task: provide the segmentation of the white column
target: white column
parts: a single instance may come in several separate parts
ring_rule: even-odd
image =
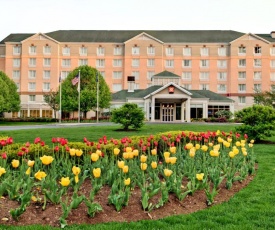
[[[185,102],[182,102],[181,105],[181,121],[184,122],[185,120]]]
[[[151,104],[151,121],[154,122],[155,120],[155,116],[154,118],[155,112],[155,99],[153,96],[152,98],[151,101],[152,99]]]
[[[188,98],[186,102],[186,118],[187,122],[190,122],[191,121],[190,116],[190,98]]]

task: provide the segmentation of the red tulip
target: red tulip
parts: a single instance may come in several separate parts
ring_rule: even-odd
[[[42,147],[45,146],[45,142],[43,141],[41,141],[40,144]]]
[[[18,152],[17,156],[18,155],[19,156],[23,156],[24,154],[24,152],[20,152],[22,151]]]
[[[57,141],[57,139],[56,138],[52,138],[52,143],[56,143]]]
[[[1,156],[2,158],[3,159],[7,159],[7,155],[4,151],[4,154],[3,152]]]
[[[54,151],[57,152],[59,151],[59,146],[55,146]]]
[[[40,137],[36,137],[38,138],[35,138],[34,143],[35,144],[39,143],[41,141]]]
[[[30,145],[30,143],[28,142],[26,142],[25,146],[28,148]]]
[[[83,140],[84,142],[85,144],[87,142],[87,138],[85,136]]]

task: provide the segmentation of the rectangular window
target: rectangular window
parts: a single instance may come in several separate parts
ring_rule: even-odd
[[[30,46],[29,49],[29,54],[33,55],[36,54],[36,46]]]
[[[246,97],[244,96],[239,96],[238,99],[238,103],[241,104],[245,104],[246,102]]]
[[[71,59],[62,59],[62,67],[70,67],[71,65]]]
[[[135,80],[139,80],[140,72],[138,71],[133,71],[132,74],[132,76],[135,76]]]
[[[116,67],[122,67],[122,59],[114,59],[113,62],[113,66]]]
[[[182,63],[183,67],[191,67],[192,65],[192,60],[183,60]]]
[[[43,73],[43,79],[50,79],[50,70],[44,70]]]
[[[206,68],[209,67],[209,60],[200,60],[200,67]]]
[[[271,47],[270,50],[270,54],[273,56],[275,56],[275,47]]]
[[[271,92],[275,92],[275,84],[272,84],[270,88]]]
[[[255,72],[254,73],[254,80],[261,80],[262,76],[262,72],[258,71],[257,71]]]
[[[261,92],[261,84],[254,84],[254,91],[257,92]]]
[[[242,71],[238,72],[238,78],[239,80],[243,80],[246,79],[246,72],[245,71]]]
[[[43,85],[43,92],[49,92],[50,90],[50,83],[48,82],[44,82]]]
[[[70,48],[68,47],[63,47],[62,50],[63,55],[66,56],[70,55]]]
[[[97,50],[97,55],[100,56],[104,56],[105,52],[105,48],[103,47],[98,47]]]
[[[147,54],[150,55],[155,55],[155,47],[149,46],[151,47],[147,47]]]
[[[260,59],[254,59],[254,66],[257,67],[261,67],[262,65],[262,60]]]
[[[62,80],[67,78],[67,77],[70,73],[70,71],[62,71],[61,74],[61,78]]]
[[[219,48],[218,49],[218,55],[221,56],[226,56],[226,48],[225,47],[221,47]]]
[[[191,48],[187,47],[183,48],[183,56],[191,56]]]
[[[132,55],[139,55],[140,53],[140,48],[138,47],[132,47]]]
[[[209,90],[209,85],[207,84],[200,84],[199,87],[200,90]]]
[[[241,55],[245,55],[246,53],[246,47],[242,46],[238,48],[238,54]]]
[[[227,72],[218,72],[217,75],[217,79],[220,81],[226,81],[227,79]]]
[[[106,78],[105,71],[99,71],[99,72],[104,79]]]
[[[13,58],[13,67],[20,67],[20,59],[19,58],[15,58],[14,60]]]
[[[122,55],[122,48],[120,47],[114,47],[114,55]]]
[[[166,60],[165,62],[165,66],[168,68],[173,68],[174,66],[174,60]]]
[[[173,56],[174,54],[174,49],[170,47],[167,47],[166,50],[166,55],[169,56]]]
[[[155,75],[155,72],[153,71],[148,71],[147,74],[147,80],[150,80],[151,81],[153,76]]]
[[[270,75],[270,79],[271,81],[275,81],[275,72],[271,72]]]
[[[113,91],[118,91],[122,90],[122,85],[120,84],[113,84],[112,87]]]
[[[29,95],[29,101],[31,102],[35,102],[36,98],[36,96],[34,95]]]
[[[199,74],[200,77],[200,80],[209,80],[209,72],[200,72],[200,76]]]
[[[185,89],[190,90],[191,90],[191,84],[184,84],[182,85]]]
[[[183,72],[182,75],[182,79],[186,81],[191,81],[192,77],[192,72]]]
[[[113,74],[113,79],[122,79],[122,72],[120,71],[114,71]]]
[[[222,93],[226,92],[226,85],[224,84],[218,84],[217,89],[218,92],[224,92]]]
[[[96,67],[101,67],[101,68],[105,67],[105,60],[103,59],[97,59],[96,62]]]
[[[132,59],[132,67],[139,67],[139,59]]]
[[[209,48],[203,47],[205,48],[201,48],[200,51],[201,56],[209,56]]]
[[[20,79],[20,71],[18,70],[13,70],[13,73],[12,78],[15,79]]]
[[[36,83],[34,82],[29,82],[28,85],[28,90],[31,91],[35,91],[36,87]]]
[[[227,68],[227,60],[218,60],[217,63],[218,68]]]
[[[29,66],[31,67],[35,67],[36,65],[36,58],[30,58],[29,61]]]
[[[139,83],[135,83],[135,87],[134,85],[135,89],[140,89]]]
[[[31,79],[35,79],[36,77],[36,70],[29,70],[29,76],[27,76]]]
[[[238,87],[238,91],[241,92],[246,92],[246,84],[239,84]]]
[[[246,59],[239,59],[239,67],[245,67],[246,65]]]
[[[271,60],[270,63],[271,68],[275,68],[275,60]]]
[[[79,66],[89,65],[88,64],[88,59],[79,59]]]
[[[19,46],[14,46],[13,49],[13,55],[20,55],[21,53],[21,47]]]
[[[44,58],[44,66],[48,66],[47,67],[51,66],[51,59],[49,58]]]
[[[21,91],[20,90],[20,83],[16,82],[18,83],[15,83],[17,88],[17,92]]]
[[[154,67],[155,65],[155,59],[148,59],[147,62],[147,66],[150,67]]]
[[[43,53],[47,55],[51,54],[51,47],[49,46],[44,46],[43,49]]]
[[[80,56],[87,56],[88,52],[88,51],[87,47],[81,47],[80,46],[79,51]]]
[[[262,53],[261,48],[262,47],[257,46],[255,47],[254,48],[254,54],[261,54]]]

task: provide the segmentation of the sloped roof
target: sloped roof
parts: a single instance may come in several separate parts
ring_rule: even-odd
[[[33,36],[35,34],[11,34],[8,36],[0,42],[0,44],[4,44],[6,42],[20,42],[28,38],[29,37]]]
[[[275,38],[272,38],[270,34],[255,34],[258,36],[270,42],[275,42]]]
[[[208,90],[189,90],[192,94],[191,98],[209,98],[209,101],[221,101],[228,102],[232,102],[235,101],[231,99],[221,95]]]
[[[173,73],[165,70],[165,71],[159,73],[153,76],[153,78],[156,77],[167,77],[165,78],[169,77],[174,78],[175,77],[180,78],[180,76]]]

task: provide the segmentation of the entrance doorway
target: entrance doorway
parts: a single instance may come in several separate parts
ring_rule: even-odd
[[[169,103],[165,104],[162,104],[162,121],[166,121],[170,122],[174,121],[174,104],[170,104]]]

